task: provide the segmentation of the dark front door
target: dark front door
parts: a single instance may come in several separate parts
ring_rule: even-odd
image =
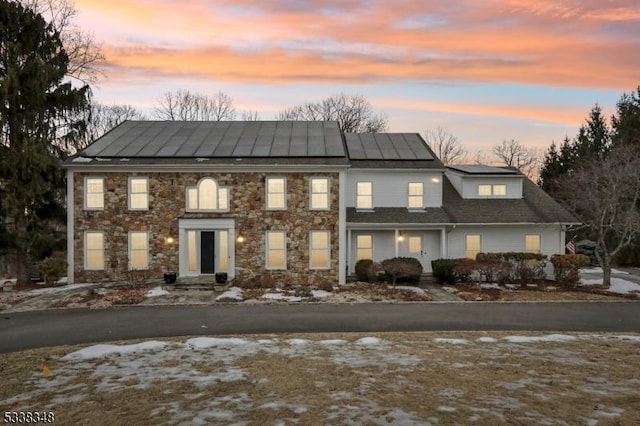
[[[200,237],[201,235],[200,260],[200,274],[214,274],[214,248],[215,232],[206,232],[202,231]]]

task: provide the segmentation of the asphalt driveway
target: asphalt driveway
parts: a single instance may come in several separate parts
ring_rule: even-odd
[[[0,352],[11,352],[30,348],[83,343],[90,343],[139,338],[152,338],[173,336],[301,332],[373,332],[396,331],[457,331],[462,330],[515,331],[519,330],[534,331],[640,332],[640,302],[558,302],[554,303],[490,303],[342,304],[267,305],[159,306],[125,308],[61,310],[0,314]]]

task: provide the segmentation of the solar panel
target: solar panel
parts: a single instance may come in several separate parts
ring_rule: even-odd
[[[456,165],[454,166],[449,166],[449,168],[460,171],[470,174],[519,174],[516,170],[502,168],[483,165]]]

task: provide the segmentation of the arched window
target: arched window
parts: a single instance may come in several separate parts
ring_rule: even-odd
[[[218,186],[216,180],[209,178],[202,178],[195,187],[187,187],[187,192],[186,196],[187,202],[187,211],[197,211],[201,210],[208,211],[228,211],[229,207],[228,198],[228,188]]]

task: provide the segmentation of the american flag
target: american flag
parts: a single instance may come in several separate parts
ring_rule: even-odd
[[[576,252],[575,239],[575,235],[565,246],[567,251],[571,254],[575,254]]]

